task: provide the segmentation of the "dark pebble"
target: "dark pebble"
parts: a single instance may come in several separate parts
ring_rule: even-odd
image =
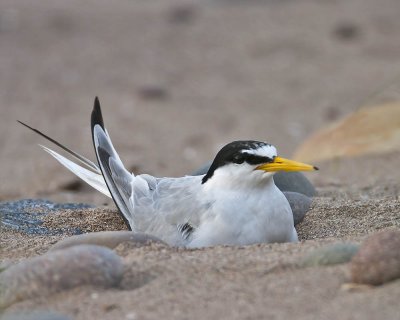
[[[294,221],[294,225],[296,225],[301,222],[302,222],[306,214],[309,210],[312,202],[312,199],[302,194],[295,192],[283,192],[283,193],[286,197],[291,207],[293,214]]]
[[[212,163],[211,161],[210,161],[206,163],[191,173],[190,175],[196,176],[199,175],[203,175],[207,173]]]
[[[343,22],[334,29],[334,34],[338,39],[346,41],[352,40],[356,38],[360,35],[360,30],[358,26],[350,22]]]
[[[191,22],[192,22],[196,15],[196,7],[189,5],[185,4],[187,5],[181,5],[174,7],[170,10],[168,19],[171,23],[176,24],[187,24]]]
[[[285,191],[296,192],[307,196],[312,197],[316,195],[316,191],[314,187],[311,183],[305,176],[302,172],[285,172],[277,172],[274,176],[274,181],[276,185],[281,191]]]
[[[155,85],[147,85],[149,86],[144,86],[140,88],[139,87],[138,93],[141,98],[147,100],[164,100],[168,98],[168,94],[167,90],[163,87]]]
[[[0,275],[0,309],[7,307],[16,302],[38,296],[48,296],[48,295],[82,285],[90,285],[107,288],[118,286],[122,278],[124,270],[122,260],[115,252],[107,248],[93,245],[82,245],[47,253],[44,255],[28,259],[6,269]]]

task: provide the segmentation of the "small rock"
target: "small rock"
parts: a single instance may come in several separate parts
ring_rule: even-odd
[[[395,279],[400,278],[400,230],[384,230],[374,234],[367,238],[361,246],[359,251],[353,258],[350,265],[351,277],[352,282],[357,283],[375,285],[379,285]]]
[[[277,172],[274,176],[274,181],[277,187],[282,191],[287,191],[300,193],[312,198],[316,193],[315,187],[311,183],[305,176],[305,175],[300,172]],[[190,174],[192,175],[202,175],[206,174],[212,162],[208,162]]]
[[[138,91],[139,96],[143,99],[148,100],[164,100],[168,97],[168,93],[166,89],[164,87],[155,85],[148,85],[140,88]]]
[[[347,243],[339,243],[331,245],[316,249],[307,255],[301,260],[300,265],[303,267],[319,266],[323,266],[339,264],[348,262],[358,252],[359,246],[355,244]]]
[[[207,173],[212,163],[212,161],[210,161],[206,163],[199,168],[197,169],[191,173],[189,174],[195,176],[199,175],[203,175]]]
[[[96,232],[73,236],[62,240],[57,243],[50,249],[51,251],[56,250],[63,249],[74,246],[79,245],[85,244],[90,245],[96,245],[106,247],[113,249],[121,243],[126,242],[130,242],[138,246],[143,246],[153,242],[163,243],[160,239],[153,236],[142,233],[135,233],[131,231],[104,231],[100,232]]]
[[[302,194],[295,192],[283,192],[289,203],[293,212],[294,224],[295,225],[296,225],[304,220],[305,215],[309,210],[311,205],[312,199]]]
[[[4,261],[0,261],[0,273],[2,272],[12,265],[13,265],[13,262],[10,260],[2,260]]]
[[[194,6],[188,5],[180,5],[175,7],[174,7],[170,10],[168,19],[171,23],[176,24],[187,24],[191,22],[195,18],[196,14],[196,9]]]
[[[274,181],[276,185],[281,191],[285,191],[296,192],[307,196],[312,197],[316,195],[316,191],[314,187],[311,183],[305,176],[302,172],[286,172],[282,171],[278,172],[274,175]]]
[[[61,190],[70,191],[76,192],[81,191],[88,185],[84,183],[83,180],[78,179],[74,179],[59,186],[60,191]]]
[[[122,278],[124,269],[122,259],[113,251],[107,248],[93,245],[79,245],[67,249],[47,253],[44,255],[28,259],[8,268],[0,274],[0,309],[7,307],[18,301],[37,296],[45,296],[81,285],[90,285],[108,288],[118,286]]]
[[[72,320],[70,317],[57,313],[49,311],[34,311],[30,312],[24,311],[26,312],[15,312],[3,315],[0,319],[3,320]]]
[[[356,25],[350,22],[344,22],[340,24],[334,29],[334,34],[338,39],[346,41],[352,40],[358,37],[360,33],[359,27]]]

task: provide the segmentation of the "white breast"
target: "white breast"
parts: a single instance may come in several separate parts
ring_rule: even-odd
[[[289,203],[283,194],[275,185],[272,178],[270,182],[262,187],[236,190],[215,190],[214,192],[206,194],[212,204],[206,213],[202,215],[198,228],[194,234],[191,242],[187,247],[199,247],[215,245],[244,245],[267,242],[290,242],[297,241],[297,234],[294,228],[293,215]]]

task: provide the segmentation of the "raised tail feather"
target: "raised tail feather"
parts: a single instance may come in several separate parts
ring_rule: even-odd
[[[101,174],[101,172],[99,173],[91,171],[81,166],[66,158],[54,151],[42,145],[40,145],[43,149],[51,155],[64,166],[84,181],[94,188],[107,196],[111,198],[111,194],[110,194],[103,177]]]
[[[68,159],[60,154],[42,145],[39,146],[51,155],[59,162],[77,176],[94,188],[107,196],[111,198],[110,194],[103,177],[99,168],[96,164],[91,161],[68,148],[63,145],[57,141],[51,138],[38,130],[33,128],[26,124],[20,121],[17,121],[21,124],[35,132],[48,140],[58,146],[64,150],[74,158],[91,170],[89,170]]]
[[[133,227],[133,216],[134,206],[133,195],[135,187],[135,183],[136,177],[126,170],[113,146],[112,142],[104,126],[100,105],[98,98],[95,98],[94,107],[91,116],[91,125],[93,142],[100,169],[111,195],[123,218],[130,229]]]
[[[100,192],[113,199],[129,229],[133,227],[133,217],[134,201],[132,196],[135,188],[136,177],[126,170],[114,148],[104,125],[98,98],[96,96],[91,118],[91,125],[93,141],[99,166],[81,155],[75,152],[41,132],[20,121],[21,124],[40,135],[64,150],[76,160],[84,165],[84,167],[52,150],[44,146],[40,145],[43,149],[55,158],[59,162],[77,176]],[[139,179],[139,189],[148,190],[148,185],[143,179]]]

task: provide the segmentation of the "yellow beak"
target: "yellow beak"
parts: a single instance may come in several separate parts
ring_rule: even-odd
[[[262,164],[256,167],[256,170],[263,170],[267,172],[286,171],[286,172],[293,171],[307,171],[318,170],[318,168],[314,166],[295,161],[279,157],[275,157],[273,161],[274,162],[270,162]]]

